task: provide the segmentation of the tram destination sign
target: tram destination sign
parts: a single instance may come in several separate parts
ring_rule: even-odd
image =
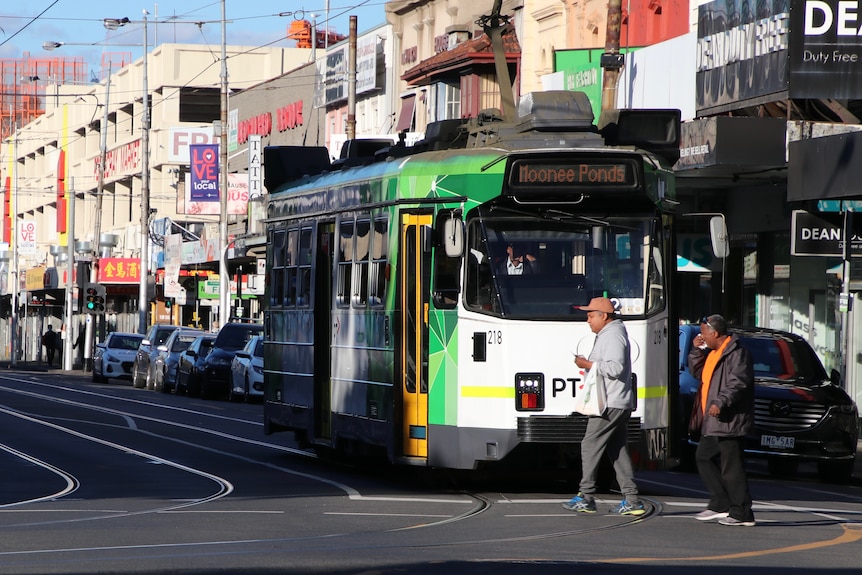
[[[638,186],[637,162],[629,158],[611,157],[550,157],[544,156],[535,158],[520,158],[510,162],[508,180],[509,187],[514,190],[557,190],[587,188],[601,188],[632,189]]]
[[[791,255],[799,256],[843,257],[844,240],[843,235],[844,215],[836,213],[823,213],[813,214],[803,210],[793,210],[792,218]],[[862,257],[862,234],[859,229],[862,218],[862,213],[854,216],[855,224],[851,236],[850,253],[851,257]]]

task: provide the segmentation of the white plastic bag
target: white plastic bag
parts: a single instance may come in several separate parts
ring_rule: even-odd
[[[592,369],[587,372],[586,377],[577,385],[575,397],[575,404],[574,411],[589,416],[600,416],[604,414],[606,407],[606,392],[603,378],[597,374],[597,369]]]

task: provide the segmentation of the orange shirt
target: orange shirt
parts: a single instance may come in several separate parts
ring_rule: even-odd
[[[707,397],[711,381],[714,371],[723,352],[729,343],[731,338],[728,336],[719,348],[711,351],[705,361],[702,373],[701,407],[704,414],[707,412]]]

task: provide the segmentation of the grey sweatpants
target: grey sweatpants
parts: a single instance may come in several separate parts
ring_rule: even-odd
[[[603,454],[607,453],[612,462],[621,491],[627,501],[632,502],[639,501],[638,490],[633,478],[633,468],[627,448],[627,426],[632,410],[607,408],[603,417],[589,417],[585,434],[581,445],[582,477],[580,484],[580,492],[586,496],[595,495],[597,471]]]

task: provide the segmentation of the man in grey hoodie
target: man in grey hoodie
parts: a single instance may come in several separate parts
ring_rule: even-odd
[[[630,344],[624,323],[616,317],[613,303],[606,297],[592,298],[588,306],[580,306],[581,310],[587,311],[587,321],[592,331],[598,335],[588,359],[578,355],[574,362],[584,370],[597,369],[597,375],[603,379],[607,396],[607,407],[603,416],[589,417],[585,434],[581,443],[582,477],[580,484],[580,492],[562,506],[567,510],[595,514],[596,475],[602,455],[606,452],[611,459],[624,500],[610,511],[613,515],[643,515],[645,510],[634,481],[632,464],[627,448],[627,427],[634,404],[634,397],[631,381],[631,367]]]

